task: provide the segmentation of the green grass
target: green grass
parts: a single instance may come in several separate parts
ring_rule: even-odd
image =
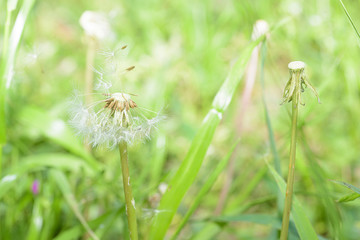
[[[322,104],[318,104],[307,90],[303,96],[306,106],[299,108],[297,153],[294,192],[296,197],[290,218],[289,239],[323,239],[356,240],[359,235],[359,164],[360,115],[358,34],[356,30],[360,23],[357,1],[331,1],[319,0],[311,3],[303,1],[222,1],[129,1],[43,1],[21,0],[12,12],[5,7],[0,9],[1,82],[0,105],[0,141],[1,149],[0,196],[0,239],[81,239],[94,233],[99,239],[129,239],[119,157],[117,150],[99,146],[89,153],[68,122],[74,90],[83,91],[86,70],[86,39],[79,23],[80,16],[86,10],[102,11],[109,17],[113,35],[98,43],[94,66],[97,70],[106,68],[107,61],[100,51],[110,51],[128,44],[119,64],[119,68],[135,65],[135,70],[112,79],[117,91],[138,94],[133,98],[139,106],[161,112],[166,118],[152,135],[151,140],[129,146],[129,166],[138,225],[139,239],[168,239],[176,235],[175,239],[279,239],[285,182],[287,176],[291,115],[291,104],[280,106],[283,88],[289,78],[287,66],[290,61],[300,60],[307,63],[306,74],[309,80],[320,93]],[[244,89],[243,76],[248,56],[256,43],[250,42],[253,25],[257,19],[263,19],[276,28],[265,42],[260,57],[259,68],[250,103],[243,118],[243,130],[240,142],[233,152],[237,115],[240,106],[236,100],[241,97]],[[226,178],[224,169],[231,151],[235,160],[234,175],[222,215],[215,217],[214,212]],[[4,75],[14,69],[10,87],[6,88]],[[35,196],[30,188],[36,179],[40,184],[40,192]],[[168,191],[162,194],[157,187],[167,183]],[[100,76],[95,73],[94,85]],[[6,6],[7,1],[0,1],[1,6]],[[263,158],[269,159],[268,167]]]

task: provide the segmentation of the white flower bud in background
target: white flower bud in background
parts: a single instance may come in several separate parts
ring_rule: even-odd
[[[251,37],[254,41],[261,36],[269,31],[269,24],[264,20],[257,20],[255,24],[254,25],[252,35]],[[267,37],[269,37],[268,35]]]
[[[159,192],[163,195],[166,191],[168,187],[169,186],[165,183],[163,182],[159,184],[158,188]]]
[[[17,6],[18,0],[8,0],[7,3],[7,11],[10,12],[15,10]]]
[[[104,14],[92,11],[85,11],[81,16],[79,21],[81,26],[85,31],[86,35],[93,37],[99,40],[102,40],[112,35],[112,33],[110,25],[105,15]]]

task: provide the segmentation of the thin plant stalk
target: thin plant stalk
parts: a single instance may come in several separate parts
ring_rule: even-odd
[[[10,31],[10,25],[11,21],[12,13],[14,9],[8,6],[7,7],[7,11],[5,25],[3,43],[3,49],[1,61],[0,74],[1,79],[0,80],[0,174],[1,176],[3,162],[2,159],[2,149],[6,141],[5,108],[5,98],[6,94],[5,91],[6,91],[4,74],[5,70],[5,64],[8,51],[8,42]]]
[[[287,181],[286,193],[284,209],[283,216],[281,234],[280,240],[286,240],[288,235],[288,231],[290,214],[292,202],[293,190],[294,180],[295,166],[296,152],[297,130],[298,109],[298,105],[297,101],[293,101],[292,104],[292,120],[291,139],[290,154],[289,167],[289,171]]]
[[[12,14],[17,7],[18,0],[13,0],[11,1],[7,1],[7,9],[5,25],[4,33],[2,54],[1,58],[0,67],[0,150],[0,176],[1,174],[3,162],[2,149],[6,142],[6,125],[5,104],[6,94],[7,88],[9,88],[12,77],[12,73],[14,66],[15,58],[16,54],[28,15],[34,4],[35,0],[24,1],[20,10],[18,14],[10,35],[10,29]]]
[[[129,172],[128,162],[127,143],[124,141],[119,144],[120,157],[121,161],[121,165],[123,180],[123,184],[125,197],[126,211],[128,222],[128,227],[130,235],[130,239],[133,240],[137,240],[138,238],[137,224],[135,203],[134,199],[132,195],[132,191]]]
[[[299,103],[304,105],[301,101],[301,94],[307,86],[311,89],[318,99],[319,104],[320,102],[319,96],[316,91],[312,85],[307,81],[306,76],[304,72],[305,68],[305,63],[300,61],[295,61],[290,63],[289,63],[288,67],[290,71],[290,78],[285,87],[283,97],[283,103],[292,101],[292,119],[291,142],[290,151],[289,170],[286,189],[285,198],[285,203],[284,207],[280,240],[287,240],[288,236],[288,232],[290,215],[292,202],[293,192],[294,179],[295,167],[296,149],[297,133],[297,124]]]
[[[240,106],[239,110],[236,115],[235,120],[235,130],[238,137],[240,137],[242,133],[243,127],[243,121],[251,101],[251,96],[253,89],[256,77],[257,67],[260,49],[262,42],[260,42],[257,47],[255,47],[252,53],[248,64],[246,69],[245,82],[245,88],[243,94],[241,98],[239,98],[238,105]],[[222,188],[217,205],[214,212],[216,216],[221,214],[226,203],[231,186],[234,177],[235,171],[236,156],[237,156],[236,152],[235,152],[229,162],[223,187]],[[269,29],[267,22],[263,20],[258,20],[255,24],[253,30],[252,39],[254,40],[263,34],[265,34]]]
[[[93,85],[93,80],[94,74],[93,69],[96,51],[96,48],[97,42],[95,38],[90,36],[87,36],[87,46],[86,63],[85,82],[85,103],[88,105],[92,103],[92,99]]]
[[[97,42],[95,38],[90,36],[87,36],[87,46],[86,61],[85,82],[85,86],[84,90],[85,94],[85,103],[89,106],[92,102],[93,82],[94,73],[93,72],[93,67],[95,59],[96,49]],[[91,147],[88,142],[89,141],[85,139],[84,148],[89,152],[91,151]]]

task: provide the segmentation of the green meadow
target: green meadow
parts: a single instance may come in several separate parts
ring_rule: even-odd
[[[246,0],[180,1],[150,0],[57,1],[51,0],[0,0],[0,240],[140,239],[151,240],[283,239],[296,240],[360,240],[360,34],[359,2],[347,0],[286,1]]]

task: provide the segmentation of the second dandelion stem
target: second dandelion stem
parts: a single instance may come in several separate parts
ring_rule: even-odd
[[[298,108],[297,101],[292,101],[292,120],[291,141],[290,152],[289,169],[286,192],[285,203],[283,215],[281,235],[280,239],[282,240],[286,240],[288,235],[288,231],[290,214],[292,202],[293,189],[294,181],[295,161],[296,157],[296,148],[297,132],[297,128]]]
[[[128,222],[128,227],[130,235],[130,239],[133,240],[137,240],[138,238],[137,224],[136,215],[135,201],[132,195],[132,190],[130,180],[130,176],[129,171],[128,162],[127,143],[123,141],[119,144],[119,148],[121,161],[121,165],[123,180],[123,184],[125,197],[126,211]]]

